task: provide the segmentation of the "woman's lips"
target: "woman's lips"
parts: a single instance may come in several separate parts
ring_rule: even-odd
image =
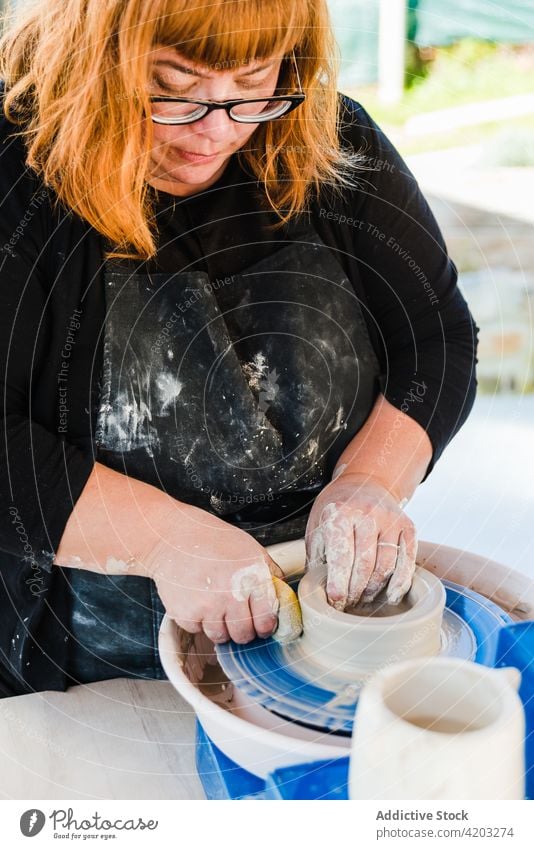
[[[207,163],[217,158],[220,154],[205,155],[201,154],[193,153],[179,149],[176,149],[176,152],[179,157],[189,162]]]

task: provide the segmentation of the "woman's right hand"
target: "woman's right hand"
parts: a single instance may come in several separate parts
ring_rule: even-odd
[[[247,643],[257,637],[268,637],[276,630],[279,604],[272,579],[273,575],[283,577],[281,570],[269,556],[265,548],[249,534],[206,511],[191,505],[176,504],[177,512],[187,511],[189,520],[185,524],[182,516],[172,512],[167,531],[144,558],[145,573],[154,580],[160,597],[168,615],[181,627],[191,633],[204,632],[213,643],[222,643],[231,639],[238,643]]]

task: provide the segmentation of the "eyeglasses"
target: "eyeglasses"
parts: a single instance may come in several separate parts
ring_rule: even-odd
[[[152,105],[151,118],[156,123],[170,125],[190,124],[201,119],[211,112],[217,109],[224,109],[229,117],[236,122],[248,124],[264,122],[279,118],[289,113],[305,101],[306,96],[302,89],[296,58],[293,51],[292,56],[296,71],[299,92],[287,95],[276,95],[266,98],[245,99],[229,100],[216,102],[212,101],[192,100],[186,98],[163,96],[151,96],[149,99]]]

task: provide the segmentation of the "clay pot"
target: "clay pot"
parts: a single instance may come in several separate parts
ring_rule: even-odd
[[[355,608],[350,612],[341,612],[329,605],[326,595],[326,566],[309,571],[300,582],[298,592],[302,612],[304,629],[300,642],[300,653],[337,676],[352,680],[396,661],[437,655],[440,650],[442,620],[446,597],[445,590],[440,580],[422,568],[416,568],[412,588],[398,607],[377,601],[370,605]]]

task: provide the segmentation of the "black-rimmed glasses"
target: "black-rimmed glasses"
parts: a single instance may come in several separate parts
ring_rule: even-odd
[[[293,51],[292,56],[295,66],[299,90],[297,93],[285,95],[275,95],[266,98],[240,99],[221,101],[206,101],[167,96],[150,96],[149,100],[152,104],[151,119],[158,124],[177,125],[193,123],[205,117],[208,113],[217,109],[224,109],[232,120],[241,123],[258,123],[273,120],[287,114],[304,102],[306,96],[301,87],[300,77],[295,56]]]

